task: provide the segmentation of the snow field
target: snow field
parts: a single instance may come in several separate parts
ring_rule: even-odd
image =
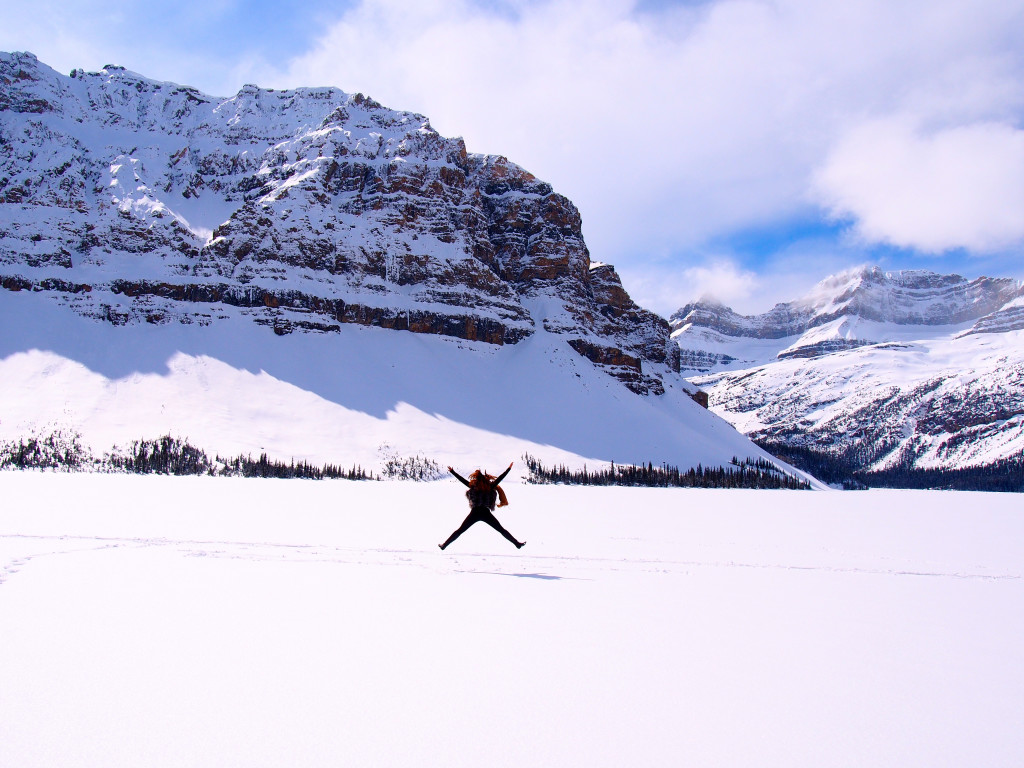
[[[574,488],[509,485],[510,506],[497,515],[528,546],[518,553],[487,526],[477,525],[442,554],[436,547],[467,513],[459,483],[405,484],[1,473],[4,508],[0,519],[0,764],[21,766],[372,765],[1004,766],[1018,765],[1024,752],[1020,715],[1024,519],[1012,495],[896,492],[837,493]]]

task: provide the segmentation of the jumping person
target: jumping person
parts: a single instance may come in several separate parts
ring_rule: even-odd
[[[496,478],[478,469],[471,473],[468,481],[462,477],[450,465],[447,470],[468,488],[466,495],[472,509],[459,528],[451,534],[439,548],[443,550],[474,524],[481,521],[490,525],[519,549],[526,543],[517,541],[500,523],[493,514],[497,497],[501,497],[498,507],[507,506],[508,502],[503,490],[498,486],[512,468],[512,462],[509,467]]]

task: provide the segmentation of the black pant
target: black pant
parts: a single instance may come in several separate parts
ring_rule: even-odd
[[[497,531],[509,541],[519,548],[521,545],[500,523],[491,511],[485,507],[474,507],[458,529],[441,545],[441,549],[445,548],[454,541],[473,525],[477,522],[485,522]]]

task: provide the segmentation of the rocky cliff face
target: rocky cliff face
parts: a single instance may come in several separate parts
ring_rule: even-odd
[[[0,285],[9,290],[44,291],[81,314],[111,323],[213,323],[231,306],[280,334],[300,332],[333,333],[347,322],[510,345],[540,331],[564,336],[566,345],[640,394],[660,394],[679,371],[679,354],[666,321],[634,305],[611,266],[591,264],[576,207],[548,185],[504,157],[469,154],[462,140],[441,137],[421,115],[387,109],[366,97],[329,88],[276,91],[247,86],[230,99],[213,98],[186,87],[153,81],[118,67],[61,76],[28,54],[0,54]]]

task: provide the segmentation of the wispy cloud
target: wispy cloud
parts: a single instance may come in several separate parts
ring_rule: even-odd
[[[702,298],[713,299],[744,315],[760,314],[770,309],[777,303],[801,298],[826,276],[862,265],[863,254],[840,243],[826,240],[806,240],[775,252],[771,261],[754,268],[746,266],[733,255],[722,253],[692,253],[682,260],[651,263],[628,262],[618,269],[633,299],[643,306],[667,317],[690,301]]]
[[[710,257],[684,267],[677,264],[650,266],[634,271],[626,267],[622,278],[628,282],[632,296],[642,305],[667,316],[682,306],[687,300],[700,298],[711,299],[735,308],[747,309],[757,293],[761,280],[753,271],[745,270],[734,261],[726,257]]]

